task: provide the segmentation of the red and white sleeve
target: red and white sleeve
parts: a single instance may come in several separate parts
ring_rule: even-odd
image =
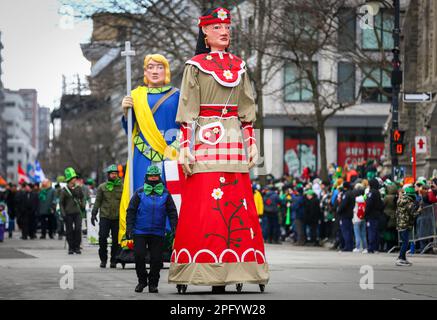
[[[255,128],[254,130],[253,123],[251,122],[242,122],[243,138],[244,141],[247,147],[249,147],[256,143]]]
[[[180,148],[182,149],[187,148],[189,149],[190,147],[192,135],[192,126],[185,122],[183,123],[181,123],[180,130],[181,130],[180,143]]]

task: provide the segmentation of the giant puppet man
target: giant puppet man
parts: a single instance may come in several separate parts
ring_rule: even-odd
[[[181,199],[179,195],[180,191],[179,180],[179,170],[177,165],[178,151],[179,147],[177,137],[179,126],[175,121],[178,107],[179,90],[169,85],[171,76],[169,63],[166,58],[158,54],[145,56],[144,65],[144,78],[145,86],[140,86],[133,90],[130,97],[125,97],[122,105],[126,115],[128,107],[133,107],[133,132],[132,136],[133,160],[133,186],[135,191],[143,185],[145,175],[149,166],[153,164],[161,168],[162,179],[173,196],[176,206],[180,208]],[[126,231],[126,211],[131,197],[129,189],[129,172],[126,172],[123,192],[120,207],[120,222],[119,241],[122,247],[127,247],[127,242],[123,239]],[[127,118],[123,115],[122,124],[127,133]]]

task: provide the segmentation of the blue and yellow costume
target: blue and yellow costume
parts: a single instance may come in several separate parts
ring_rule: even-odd
[[[160,88],[152,88],[145,86],[141,86],[132,91],[132,97],[134,102],[134,106],[132,115],[133,132],[132,136],[133,160],[133,185],[134,191],[143,186],[144,182],[144,178],[148,167],[153,164],[161,168],[162,176],[162,181],[166,184],[166,175],[164,161],[169,160],[176,160],[178,156],[178,142],[177,137],[179,130],[179,126],[175,121],[178,107],[179,95],[179,91],[168,85],[170,81],[170,73],[168,61],[163,56],[155,54],[145,57],[145,67],[150,60],[162,63],[166,70],[166,78],[164,87]],[[125,177],[124,188],[120,208],[120,225],[119,240],[123,246],[122,238],[125,234],[126,228],[126,212],[131,196],[129,193],[129,174],[127,169]],[[122,121],[123,127],[127,133],[127,119],[123,116]],[[154,110],[157,103],[166,96],[167,97],[157,110]],[[145,82],[147,85],[147,78]]]

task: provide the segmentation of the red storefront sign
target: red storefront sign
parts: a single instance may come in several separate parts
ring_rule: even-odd
[[[302,172],[305,167],[309,167],[312,172],[316,171],[317,161],[317,139],[295,139],[286,137],[284,143],[284,173],[294,176],[301,176]]]
[[[338,165],[342,166],[346,165],[350,166],[355,167],[364,161],[371,160],[379,160],[383,154],[384,150],[384,142],[338,142]]]

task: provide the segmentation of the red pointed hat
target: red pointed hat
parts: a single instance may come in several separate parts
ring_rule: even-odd
[[[199,19],[198,26],[201,27],[212,24],[223,23],[230,24],[231,20],[230,11],[225,8],[218,7],[220,8],[215,9],[211,14],[204,16],[199,17]]]

